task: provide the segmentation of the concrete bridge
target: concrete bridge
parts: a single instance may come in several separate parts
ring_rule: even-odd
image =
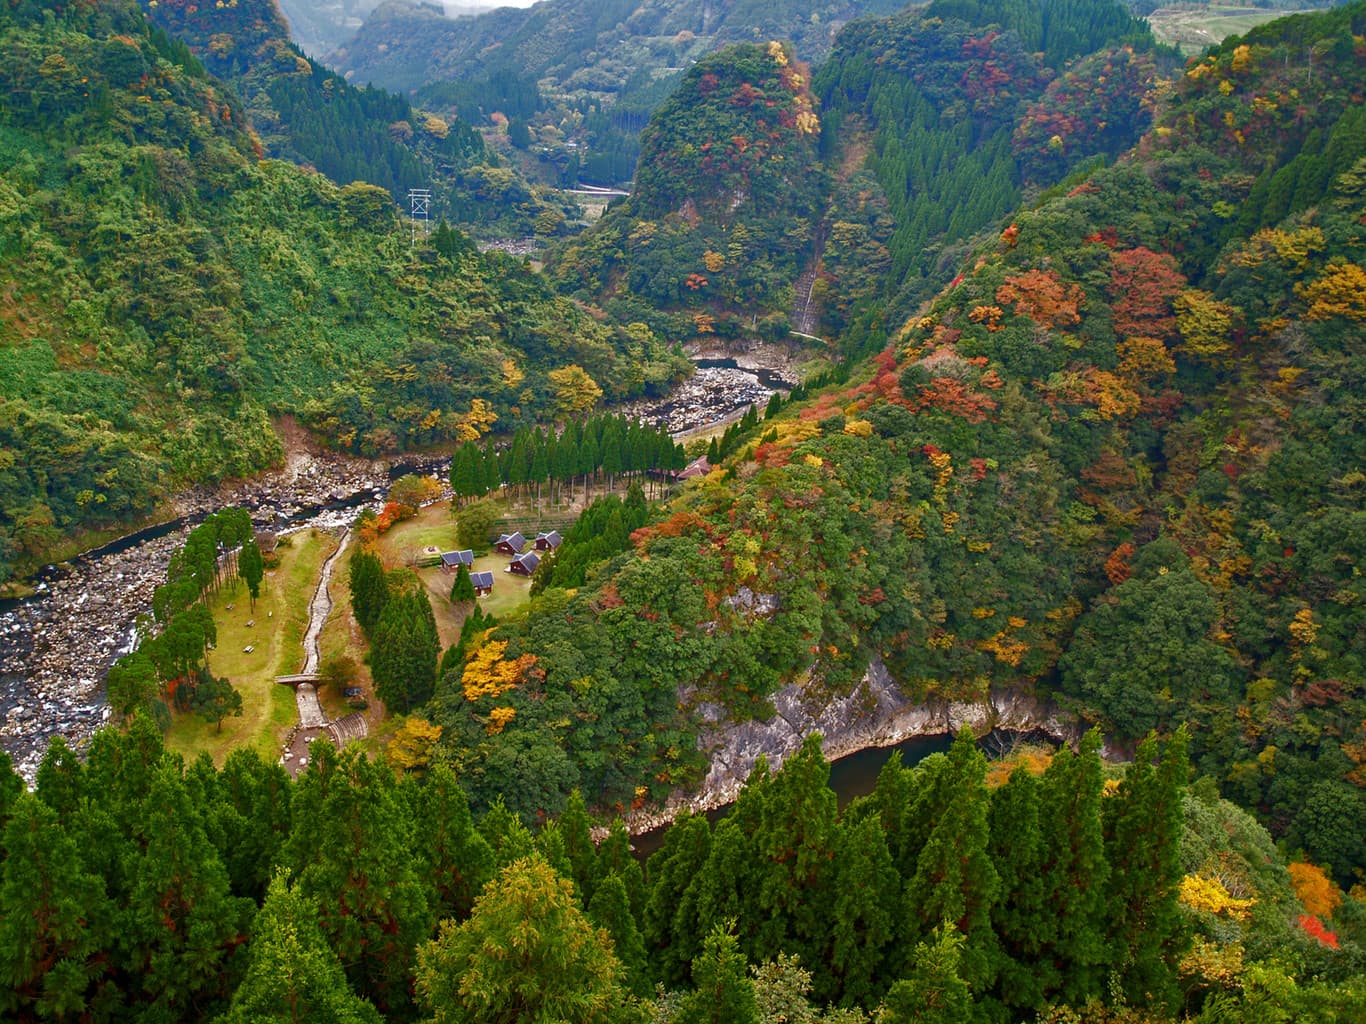
[[[315,688],[322,678],[320,674],[316,673],[301,673],[299,674],[277,676],[275,680],[277,683],[289,686],[297,690],[298,685],[302,683],[312,684]]]

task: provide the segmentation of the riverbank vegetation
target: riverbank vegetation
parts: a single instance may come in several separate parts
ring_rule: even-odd
[[[298,718],[293,688],[276,683],[276,676],[297,673],[304,658],[302,642],[307,627],[310,603],[318,584],[320,568],[337,543],[334,538],[314,530],[284,536],[272,556],[273,567],[265,572],[259,598],[249,603],[246,584],[239,580],[227,585],[207,603],[215,624],[216,641],[205,657],[206,668],[212,676],[229,680],[242,698],[240,713],[213,724],[192,713],[173,713],[165,738],[166,747],[192,761],[203,751],[220,767],[233,749],[250,746],[265,760],[278,756],[281,740]]]

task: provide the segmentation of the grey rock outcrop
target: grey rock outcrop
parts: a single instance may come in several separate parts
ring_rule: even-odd
[[[628,823],[632,832],[646,831],[666,823],[685,810],[706,811],[734,801],[761,756],[773,771],[813,733],[821,733],[826,757],[831,761],[871,748],[889,747],[916,737],[954,734],[967,724],[979,736],[996,729],[1044,733],[1059,740],[1074,741],[1079,734],[1074,720],[1029,696],[1014,692],[994,691],[982,702],[913,703],[900,692],[880,659],[874,658],[862,681],[847,695],[832,698],[817,694],[809,680],[790,684],[773,697],[776,714],[767,721],[727,722],[716,704],[700,704],[694,709],[708,724],[699,738],[699,747],[710,756],[711,768],[696,792],[674,794],[663,807],[635,815]]]

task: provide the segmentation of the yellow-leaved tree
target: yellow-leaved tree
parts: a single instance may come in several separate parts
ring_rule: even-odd
[[[556,390],[556,415],[560,418],[569,418],[583,414],[592,409],[602,397],[602,389],[582,367],[575,364],[571,364],[562,368],[550,371],[548,375],[550,381]]]

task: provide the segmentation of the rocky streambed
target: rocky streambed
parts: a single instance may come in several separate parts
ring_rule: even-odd
[[[671,434],[680,435],[740,418],[752,404],[764,405],[775,390],[763,384],[754,371],[728,367],[704,367],[677,387],[665,399],[637,402],[624,406],[619,410],[625,415],[639,417],[642,421],[664,428]]]

